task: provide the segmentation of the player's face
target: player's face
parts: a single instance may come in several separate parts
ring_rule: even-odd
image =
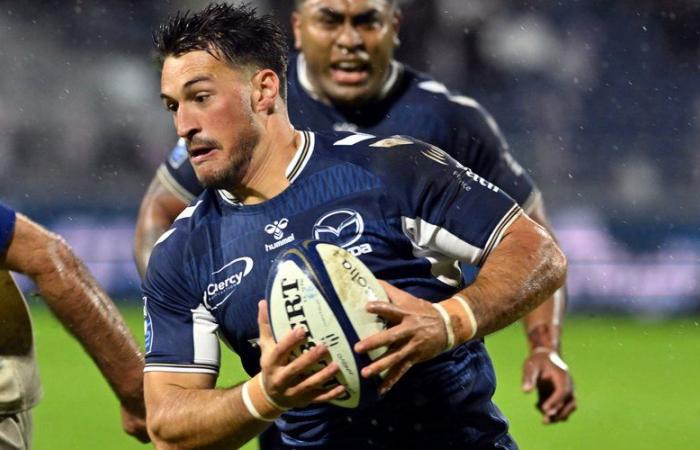
[[[225,63],[223,59],[216,58],[206,51],[193,51],[177,57],[169,56],[164,61],[161,77],[161,97],[168,110],[172,112],[177,134],[186,140],[191,163],[200,182],[206,187],[229,190],[239,186],[247,171],[253,151],[260,138],[260,134],[256,127],[250,103],[250,85],[243,71],[235,70]]]
[[[304,53],[307,64],[309,78],[316,92],[323,100],[342,105],[355,106],[368,102],[377,97],[386,78],[397,40],[398,24],[398,14],[388,0],[307,0],[292,17],[296,48]]]

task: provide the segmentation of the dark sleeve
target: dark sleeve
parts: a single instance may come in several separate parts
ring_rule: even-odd
[[[460,96],[448,96],[452,103],[454,118],[457,122],[452,126],[458,131],[453,141],[454,149],[444,149],[462,164],[504,190],[527,212],[540,196],[539,192],[533,180],[511,154],[507,142],[503,136],[495,120],[479,103],[468,97]]]
[[[218,326],[214,317],[201,301],[201,296],[197,294],[197,283],[187,263],[187,252],[185,231],[176,226],[164,234],[155,245],[143,285],[144,317],[146,362],[145,372],[156,371],[217,374],[220,363],[220,352],[218,339],[216,333]]]
[[[174,195],[181,199],[184,203],[188,204],[203,191],[203,187],[199,183],[189,160],[185,143],[183,139],[180,139],[170,153],[166,161],[161,164],[157,171],[157,176],[160,182]]]
[[[16,219],[16,215],[15,211],[0,203],[0,253],[4,253],[8,248],[13,235]]]
[[[521,212],[515,201],[500,188],[477,174],[470,168],[462,166],[445,152],[434,146],[422,143],[414,143],[407,151],[388,149],[383,164],[385,181],[393,197],[400,206],[402,227],[405,235],[412,241],[415,248],[435,252],[469,264],[482,265],[491,251],[501,240],[503,233]]]

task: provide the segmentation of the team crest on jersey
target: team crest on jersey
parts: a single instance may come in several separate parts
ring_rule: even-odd
[[[180,139],[175,148],[171,152],[169,156],[168,160],[170,164],[173,168],[177,169],[187,160],[188,156],[186,145],[183,139]]]
[[[210,282],[207,286],[203,298],[204,305],[211,310],[215,310],[227,301],[244,279],[251,271],[254,265],[252,258],[245,256],[234,259],[210,274]]]
[[[385,148],[389,148],[401,145],[405,145],[415,143],[408,139],[398,136],[391,136],[393,137],[386,138],[369,145],[371,147]]]
[[[294,232],[285,237],[284,232],[289,223],[288,218],[282,218],[282,219],[273,221],[271,224],[266,225],[264,229],[266,233],[272,235],[276,242],[269,244],[265,244],[265,248],[266,252],[274,250],[291,242],[295,239]]]
[[[351,209],[340,209],[329,212],[317,220],[313,227],[313,233],[314,239],[333,243],[347,249],[351,254],[358,255],[372,252],[371,244],[366,243],[354,246],[362,236],[364,229],[364,221],[360,213]]]

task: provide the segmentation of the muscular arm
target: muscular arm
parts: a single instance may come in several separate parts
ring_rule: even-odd
[[[539,348],[548,348],[558,353],[560,350],[560,327],[563,322],[563,318],[566,302],[566,292],[563,286],[538,307],[525,316],[523,320],[528,340],[530,351]],[[548,231],[552,236],[556,240],[551,226],[546,215],[544,206],[542,201],[538,201],[533,210],[529,212],[530,218]]]
[[[147,372],[145,376],[145,390],[148,413],[148,427],[158,449],[187,449],[192,448],[225,449],[238,448],[268,427],[271,420],[279,416],[285,409],[305,406],[312,402],[325,402],[344,393],[344,386],[329,387],[328,382],[338,371],[337,363],[332,363],[310,376],[308,371],[328,352],[324,345],[317,346],[290,362],[290,351],[306,339],[305,331],[298,327],[275,344],[269,322],[265,301],[258,304],[258,325],[260,330],[261,372],[242,386],[225,389],[214,389],[215,379],[213,375],[185,373]],[[247,389],[250,401],[259,415],[268,419],[255,418],[244,402],[243,393]]]
[[[41,227],[18,213],[12,240],[6,252],[3,264],[4,268],[23,273],[33,279],[47,305],[73,336],[77,338],[96,364],[118,397],[123,407],[123,424],[126,431],[142,440],[146,441],[142,382],[143,356],[117,309],[92,276],[63,239]]]
[[[458,344],[469,338],[478,338],[505,327],[536,307],[563,284],[566,272],[566,259],[550,235],[523,213],[506,230],[502,239],[487,259],[474,282],[458,294],[466,298],[478,325],[476,332],[464,316],[450,310],[450,316]],[[388,284],[384,284],[392,303],[380,302],[369,302],[367,309],[387,319],[393,325],[386,330],[364,339],[355,346],[356,351],[363,352],[388,345],[394,350],[363,369],[362,376],[369,377],[389,369],[381,388],[384,393],[414,364],[432,358],[444,350],[447,339],[446,327],[441,317],[432,305]],[[440,304],[446,304],[450,299]]]
[[[141,203],[134,236],[134,256],[140,276],[144,276],[153,246],[157,240],[171,225],[180,212],[186,207],[186,203],[162,184],[158,177],[154,177]]]
[[[214,389],[215,379],[214,375],[158,372],[148,372],[144,376],[146,397],[149,412],[148,425],[157,448],[167,449],[172,448],[184,449],[191,448],[228,449],[238,448],[268,427],[269,423],[254,419],[247,411],[243,403],[241,386],[224,389]]]

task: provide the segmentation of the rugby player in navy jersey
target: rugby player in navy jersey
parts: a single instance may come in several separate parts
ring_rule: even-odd
[[[31,448],[32,417],[31,410],[41,399],[41,388],[35,358],[30,316],[25,300],[10,274],[10,270],[25,274],[35,282],[43,299],[66,328],[81,344],[95,362],[121,402],[122,426],[126,432],[143,442],[148,442],[143,395],[143,356],[115,306],[63,239],[0,203],[0,449],[10,450]]]
[[[387,0],[297,0],[292,20],[296,47],[301,53],[291,56],[288,73],[288,109],[291,121],[298,129],[359,131],[380,135],[406,134],[438,146],[458,161],[503,189],[520,204],[532,219],[551,231],[540,193],[528,175],[510,155],[507,144],[491,116],[473,99],[448,92],[444,85],[394,60],[393,51],[397,42],[400,15],[395,2]],[[537,388],[539,395],[538,404],[545,424],[565,420],[576,408],[572,379],[560,356],[560,334],[565,305],[565,290],[561,289],[554,296],[524,318],[529,351],[523,366],[523,388],[528,392]],[[144,273],[153,244],[191,200],[203,191],[188,160],[184,141],[180,141],[160,168],[142,202],[135,237],[135,254],[140,273]]]
[[[235,448],[262,432],[275,420],[287,448],[380,449],[470,448],[477,449],[515,449],[507,423],[491,399],[495,389],[494,372],[481,338],[507,325],[537,306],[564,283],[566,260],[549,234],[527,216],[512,198],[438,148],[405,136],[377,137],[369,134],[297,131],[289,121],[285,99],[286,46],[283,34],[267,16],[258,16],[247,7],[212,5],[199,13],[179,15],[160,28],[155,38],[162,61],[161,96],[173,119],[178,135],[186,141],[188,156],[205,191],[177,217],[172,228],[161,236],[154,247],[144,281],[146,344],[145,393],[149,431],[157,446],[165,448]],[[338,368],[334,362],[310,376],[307,371],[327,350],[322,344],[289,362],[290,350],[305,340],[302,328],[273,341],[263,296],[272,259],[292,243],[307,239],[333,226],[332,217],[345,223],[330,240],[358,255],[385,284],[391,303],[369,302],[367,309],[387,319],[388,329],[360,341],[354,349],[361,353],[386,345],[390,350],[361,371],[368,379],[386,371],[375,401],[361,409],[342,409],[326,402],[344,393],[342,385],[328,387]],[[215,390],[219,361],[219,337],[236,351],[251,379],[240,386]],[[473,282],[465,289],[459,263],[481,268]]]

